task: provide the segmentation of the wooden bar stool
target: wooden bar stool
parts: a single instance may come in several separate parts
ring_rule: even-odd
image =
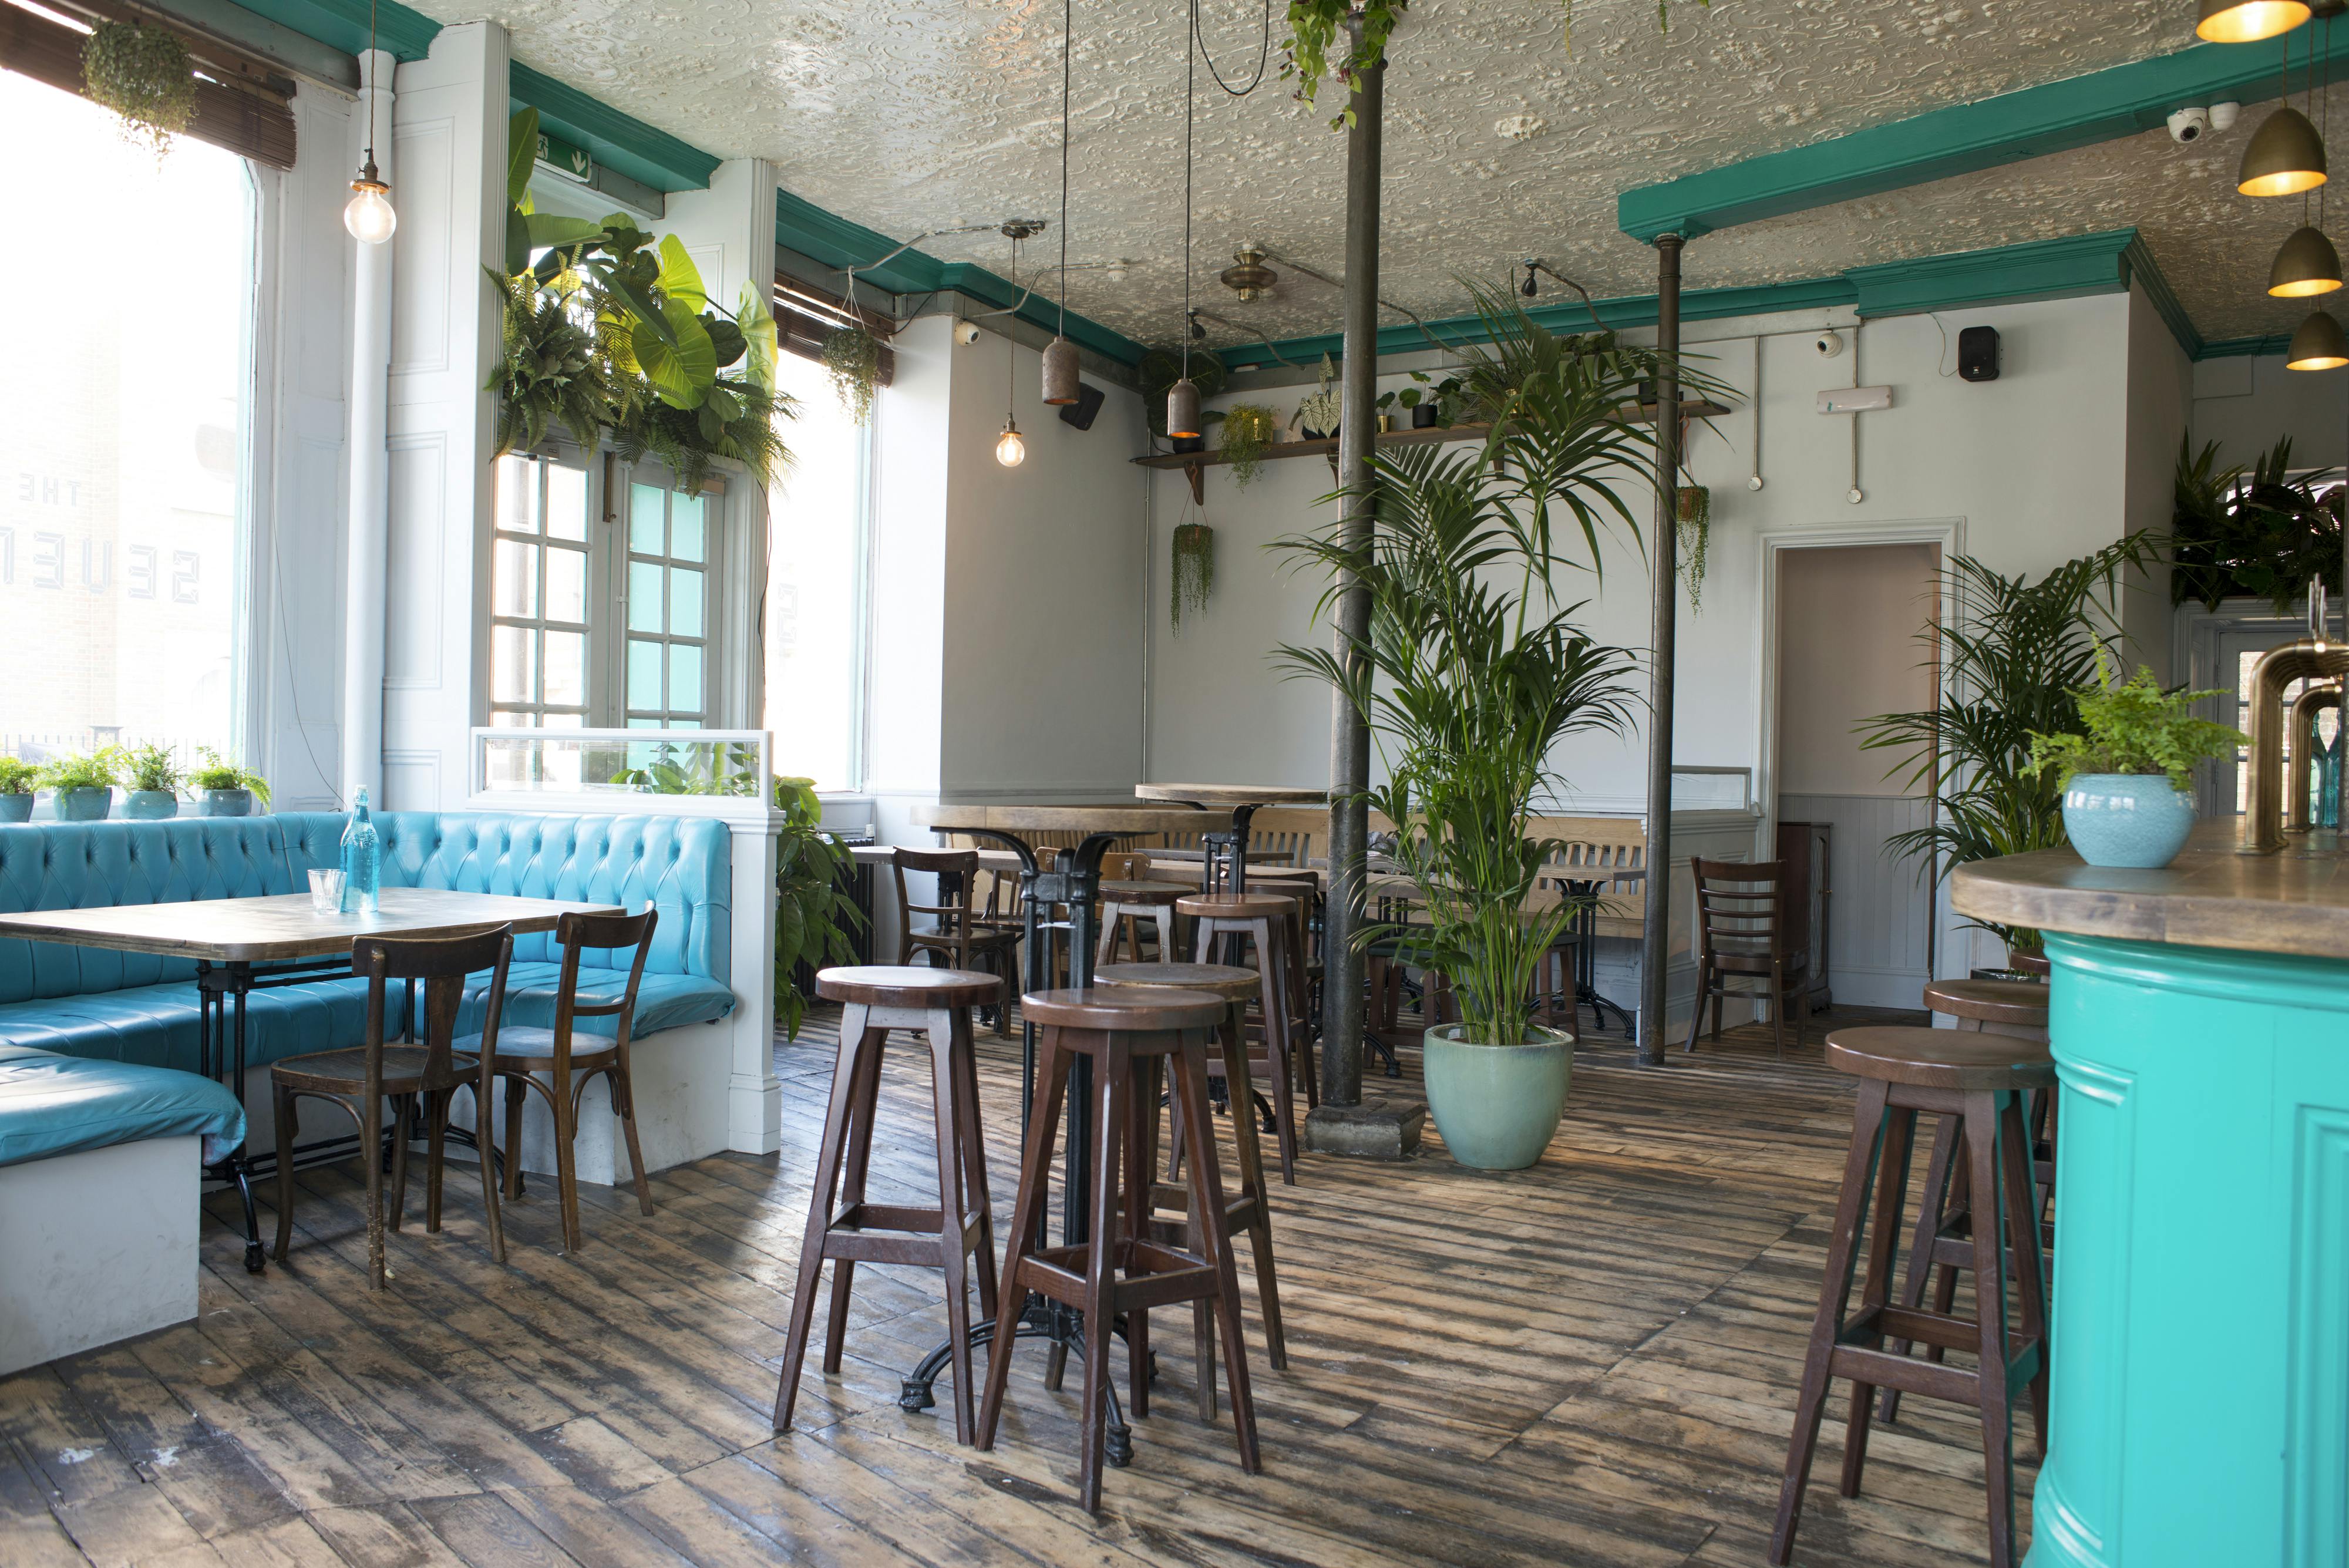
[[[1287,1361],[1275,1267],[1268,1204],[1256,1112],[1246,1094],[1232,1097],[1231,1115],[1238,1171],[1237,1191],[1225,1206],[1227,1236],[1248,1235],[1271,1367],[1285,1371]],[[1218,995],[1227,1003],[1216,1046],[1208,1054],[1209,1073],[1231,1078],[1230,1061],[1247,1059],[1246,1007],[1258,993],[1260,981],[1255,971],[1223,965],[1131,963],[1102,966],[1094,971],[1097,983],[1166,985]],[[1179,1183],[1185,1132],[1177,1116],[1165,1179],[1152,1186],[1153,1207],[1188,1212],[1188,1189]],[[1201,1415],[1213,1419],[1216,1396],[1206,1303],[1194,1303]],[[1155,1169],[1158,1121],[1154,1101],[1143,1107],[1147,1127],[1143,1151],[1136,1157],[1143,1170]],[[1194,1251],[1202,1251],[1195,1225],[1185,1225]]]
[[[773,1420],[777,1433],[790,1428],[823,1261],[834,1260],[823,1372],[839,1372],[854,1268],[857,1261],[937,1267],[945,1280],[958,1441],[971,1441],[974,1412],[967,1282],[975,1272],[983,1318],[996,1314],[992,1233],[969,1008],[1005,1001],[999,979],[984,973],[911,966],[826,968],[817,977],[818,995],[844,1003],[833,1085],[818,1158]],[[871,1205],[864,1200],[884,1049],[890,1028],[923,1033],[931,1050],[940,1208]]]
[[[1298,1135],[1293,1087],[1295,1038],[1302,1030],[1303,974],[1294,957],[1295,898],[1284,893],[1189,894],[1177,901],[1177,912],[1195,920],[1195,961],[1249,967],[1240,961],[1251,952],[1260,988],[1258,1000],[1284,1184],[1294,1185]]]
[[[1840,1492],[1858,1494],[1876,1388],[1889,1387],[1977,1407],[1982,1425],[1992,1568],[2013,1567],[2012,1391],[2027,1384],[2044,1452],[2047,1379],[2044,1277],[2022,1104],[2023,1094],[2054,1085],[2054,1064],[2028,1043],[1993,1034],[1917,1028],[1860,1028],[1828,1035],[1827,1064],[1861,1079],[1849,1151],[1797,1404],[1769,1562],[1788,1563],[1830,1381],[1841,1376],[1853,1382]],[[1919,1113],[1960,1116],[1966,1135],[1971,1188],[1993,1220],[1975,1252],[1977,1313],[1974,1320],[1891,1304],[1892,1266]],[[1979,1354],[1979,1370],[1894,1355],[1884,1344],[1891,1337]],[[1859,1309],[1847,1310],[1863,1231],[1869,1244]],[[2009,1333],[2009,1272],[2020,1300],[2020,1331]]]
[[[1084,1314],[1084,1381],[1080,1462],[1081,1501],[1090,1512],[1099,1508],[1111,1341],[1123,1316],[1128,1342],[1134,1415],[1147,1414],[1150,1308],[1205,1300],[1212,1303],[1218,1320],[1242,1469],[1253,1475],[1260,1467],[1234,1269],[1206,1088],[1206,1044],[1230,1007],[1218,994],[1160,986],[1111,985],[1034,992],[1022,998],[1023,1016],[1040,1027],[1040,1096],[1030,1124],[1005,1263],[977,1447],[992,1448],[1026,1295],[1032,1291]],[[1040,1241],[1055,1147],[1071,1069],[1081,1055],[1092,1061],[1093,1180],[1091,1190],[1068,1197],[1090,1206],[1086,1241],[1047,1247]],[[1187,1150],[1187,1209],[1200,1251],[1183,1250],[1152,1237],[1149,1221],[1153,1183],[1146,1163],[1145,1111],[1154,1119],[1162,1064],[1171,1065],[1178,1127]]]
[[[1144,880],[1103,880],[1099,886],[1099,936],[1095,961],[1096,967],[1116,962],[1121,940],[1135,963],[1143,961],[1139,927],[1143,920],[1150,921],[1154,932],[1157,957],[1160,962],[1173,961],[1178,952],[1174,936],[1175,906],[1186,894],[1182,884]]]

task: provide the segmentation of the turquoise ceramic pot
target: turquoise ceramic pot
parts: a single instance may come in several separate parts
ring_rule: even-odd
[[[36,797],[31,792],[0,794],[0,824],[24,823],[29,821]]]
[[[1561,1119],[1570,1078],[1573,1035],[1537,1027],[1529,1043],[1507,1046],[1470,1044],[1460,1039],[1461,1025],[1448,1024],[1427,1030],[1423,1037],[1423,1079],[1430,1109],[1447,1148],[1458,1163],[1484,1169],[1520,1169],[1534,1165],[1547,1148]]]
[[[252,812],[254,801],[250,790],[207,790],[202,793],[201,815],[212,817],[248,816]]]
[[[2177,790],[2165,774],[2075,774],[2065,787],[2063,802],[2064,819],[2071,844],[2089,865],[2108,867],[2157,868],[2168,866],[2183,848],[2196,819],[2192,792]]]
[[[68,822],[87,822],[105,820],[110,813],[112,791],[109,787],[57,790],[52,799],[57,820]]]
[[[157,820],[176,817],[179,808],[178,795],[171,791],[132,790],[126,794],[125,817],[136,820]]]

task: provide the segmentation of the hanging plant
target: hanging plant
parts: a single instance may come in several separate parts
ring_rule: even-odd
[[[657,399],[642,400],[612,430],[623,462],[634,463],[648,453],[667,462],[688,495],[698,493],[712,470],[714,458],[726,458],[741,464],[761,485],[769,487],[791,461],[776,422],[778,416],[790,416],[795,405],[790,395],[762,388],[745,378],[720,377],[697,409],[682,410]]]
[[[187,48],[179,37],[160,28],[150,29],[137,23],[98,22],[81,54],[84,80],[89,99],[120,117],[122,135],[132,144],[151,149],[159,161],[168,152],[171,137],[185,131],[193,120],[198,92]]]
[[[600,351],[595,331],[580,324],[572,296],[554,288],[536,289],[528,277],[504,278],[487,268],[502,295],[502,357],[489,389],[497,394],[496,455],[537,448],[558,420],[584,447],[595,448],[613,402],[609,358]]]
[[[1332,129],[1352,126],[1356,117],[1350,101],[1360,74],[1376,67],[1383,59],[1386,43],[1410,0],[1292,0],[1287,11],[1291,32],[1285,45],[1281,77],[1297,78],[1296,99],[1312,105],[1322,79],[1333,75],[1347,87],[1348,103],[1330,122]],[[1329,57],[1332,45],[1347,38],[1347,25],[1359,2],[1361,29],[1359,43],[1348,41],[1342,57],[1333,66]]]
[[[1279,421],[1276,410],[1254,404],[1236,404],[1226,411],[1218,440],[1218,456],[1230,466],[1235,482],[1244,489],[1260,472],[1263,452],[1276,439]]]
[[[1172,533],[1171,623],[1177,632],[1186,606],[1195,615],[1206,607],[1214,587],[1214,535],[1211,527],[1203,522],[1178,525]]]
[[[1708,560],[1711,515],[1709,486],[1681,485],[1676,492],[1676,532],[1680,573],[1693,611],[1701,607],[1701,594]]]
[[[822,360],[843,407],[860,428],[869,420],[879,376],[879,340],[859,322],[839,328],[827,337],[822,349]]]

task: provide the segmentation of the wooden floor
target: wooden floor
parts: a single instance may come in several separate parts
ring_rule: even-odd
[[[1171,1318],[1159,1336],[1163,1392],[1093,1520],[1072,1502],[1074,1396],[1042,1389],[1040,1348],[1023,1344],[996,1450],[958,1449],[947,1407],[907,1416],[894,1404],[900,1376],[943,1332],[942,1297],[919,1271],[862,1268],[844,1374],[827,1380],[812,1355],[795,1432],[777,1439],[768,1425],[833,1044],[826,1015],[779,1052],[786,1145],[781,1158],[718,1157],[657,1178],[652,1220],[617,1193],[586,1189],[586,1248],[566,1258],[545,1187],[509,1209],[510,1266],[490,1262],[471,1171],[452,1172],[449,1229],[393,1237],[391,1290],[364,1290],[365,1235],[354,1165],[305,1172],[291,1264],[248,1277],[224,1201],[212,1201],[197,1322],[0,1381],[0,1563],[279,1564],[1288,1563],[1757,1564],[1763,1560],[1851,1106],[1846,1084],[1818,1065],[1819,1042],[1782,1065],[1755,1030],[1655,1072],[1634,1069],[1619,1040],[1595,1042],[1578,1056],[1567,1121],[1542,1164],[1522,1174],[1475,1174],[1431,1149],[1401,1168],[1310,1157],[1274,1202],[1291,1369],[1254,1365],[1265,1473],[1238,1471],[1227,1424],[1203,1426],[1191,1405],[1190,1334]],[[1983,1559],[1981,1449],[1966,1412],[1914,1400],[1873,1438],[1866,1496],[1837,1498],[1841,1399],[1831,1412],[1795,1558],[1799,1563],[1944,1563]],[[874,1198],[932,1182],[926,1075],[910,1051],[892,1059]],[[1009,1211],[1018,1119],[1016,1043],[980,1038],[997,1212]]]

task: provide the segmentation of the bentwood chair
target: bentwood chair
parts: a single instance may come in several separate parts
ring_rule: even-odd
[[[1014,961],[1023,932],[975,903],[974,890],[980,862],[976,850],[924,851],[900,847],[893,852],[892,866],[895,877],[901,939],[896,962],[901,966],[913,964],[916,952],[926,954],[934,965],[955,971],[986,970],[1002,981],[1005,998],[1017,993],[1018,979]],[[908,872],[939,876],[938,903],[925,906],[913,902],[906,879]],[[1009,1005],[998,1002],[995,1029],[999,1037],[1010,1034]],[[927,917],[936,923],[925,929],[916,929],[915,917]]]
[[[399,1230],[404,1213],[409,1146],[420,1108],[428,1144],[426,1230],[440,1232],[444,1147],[453,1094],[461,1085],[473,1093],[486,1220],[492,1257],[502,1264],[506,1256],[491,1136],[490,1085],[512,943],[512,927],[502,924],[466,935],[441,939],[357,938],[352,947],[352,972],[367,982],[364,1041],[360,1046],[283,1059],[271,1066],[277,1154],[278,1216],[274,1257],[284,1263],[291,1242],[294,1195],[295,1102],[305,1096],[342,1106],[359,1125],[359,1155],[367,1187],[370,1289],[386,1288],[386,1266],[382,1116],[387,1098],[395,1106],[390,1230]],[[454,1049],[455,1023],[468,976],[485,969],[492,971],[478,1054]],[[421,981],[420,1043],[397,1041],[388,1025],[387,988],[393,981]]]
[[[640,915],[616,916],[569,912],[558,917],[555,936],[563,953],[552,1029],[509,1025],[497,1035],[490,1057],[492,1075],[505,1088],[505,1197],[516,1200],[525,1191],[521,1156],[524,1106],[533,1091],[546,1101],[552,1113],[559,1206],[565,1250],[575,1253],[583,1243],[574,1158],[580,1108],[587,1085],[598,1075],[608,1077],[611,1105],[622,1128],[642,1214],[655,1213],[635,1119],[629,1054],[635,1004],[658,916],[649,905]],[[632,949],[636,953],[616,1000],[607,985],[592,982],[591,1000],[583,998],[580,973],[585,952]],[[585,1051],[579,1049],[578,1019],[613,1018],[615,1033],[607,1039],[589,1033]],[[459,1042],[460,1050],[480,1051],[479,1036]]]
[[[1693,1050],[1708,1003],[1712,1010],[1711,1039],[1720,1040],[1725,998],[1734,995],[1768,1001],[1777,1055],[1784,1057],[1789,1009],[1807,992],[1808,950],[1791,945],[1789,937],[1786,867],[1781,860],[1748,863],[1698,858],[1691,861],[1696,896],[1699,969],[1695,1004],[1685,1050]],[[1732,992],[1725,982],[1734,977],[1759,981],[1756,989]],[[1802,1016],[1794,1019],[1797,1050],[1803,1044]]]

